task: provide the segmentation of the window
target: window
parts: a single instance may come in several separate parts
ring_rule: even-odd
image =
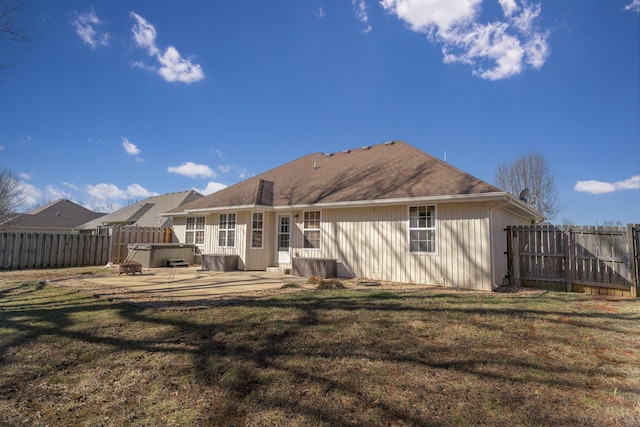
[[[219,228],[218,243],[220,247],[235,247],[235,237],[236,215],[235,213],[230,213],[228,214],[220,214]]]
[[[410,244],[410,252],[435,253],[436,251],[435,213],[435,206],[414,206],[409,208],[409,222]]]
[[[278,232],[278,251],[289,251],[290,247],[290,224],[291,218],[287,215],[285,216],[279,216]]]
[[[304,212],[303,233],[304,235],[304,248],[311,249],[320,249],[320,224],[321,222],[320,211],[310,211],[308,212]]]
[[[263,248],[263,213],[253,213],[252,222],[252,239],[251,248]]]
[[[188,217],[186,220],[185,243],[188,244],[204,245],[205,225],[205,217]]]

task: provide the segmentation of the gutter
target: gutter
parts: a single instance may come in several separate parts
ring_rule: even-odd
[[[276,211],[301,210],[315,208],[323,208],[327,209],[338,208],[358,207],[381,206],[404,204],[427,203],[451,203],[474,202],[484,202],[497,201],[502,202],[502,206],[509,205],[513,205],[516,211],[522,211],[525,215],[535,218],[537,223],[546,219],[529,206],[525,204],[510,194],[505,192],[440,196],[434,196],[370,200],[316,203],[273,206],[267,206],[254,204],[192,209],[188,209],[181,212],[164,213],[158,214],[163,217],[177,217],[200,214],[219,212],[249,210]]]

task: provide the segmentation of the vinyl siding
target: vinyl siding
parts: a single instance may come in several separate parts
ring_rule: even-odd
[[[433,254],[419,254],[409,252],[409,205],[380,206],[363,208],[321,209],[321,249],[304,249],[303,226],[304,210],[289,211],[292,217],[292,232],[291,239],[294,257],[328,258],[337,260],[339,277],[354,277],[401,282],[407,282],[484,290],[490,290],[500,283],[506,272],[506,237],[503,230],[507,225],[527,224],[529,221],[488,203],[438,203],[436,207],[436,227],[437,251]],[[261,249],[251,248],[251,211],[236,212],[236,243],[234,248],[218,247],[219,213],[206,216],[205,243],[203,254],[239,254],[239,268],[243,270],[264,270],[268,267],[276,265],[276,215],[284,212],[264,211],[264,243]],[[184,218],[176,218],[174,229],[179,240],[184,241]]]
[[[247,248],[246,253],[245,270],[264,270],[268,267],[275,266],[275,237],[276,233],[275,228],[275,212],[270,212],[254,211],[263,213],[263,244],[262,248],[252,248],[252,224],[253,212],[249,212],[247,216],[246,235],[245,247]]]
[[[346,277],[358,277],[392,281],[442,285],[465,288],[491,290],[491,265],[488,206],[481,203],[452,203],[436,205],[437,252],[433,254],[417,254],[409,252],[408,205],[346,209],[326,209],[322,211],[322,246],[320,251],[312,250],[294,249],[294,254],[305,257],[334,258],[338,260],[338,275]],[[301,240],[294,243],[299,247]]]

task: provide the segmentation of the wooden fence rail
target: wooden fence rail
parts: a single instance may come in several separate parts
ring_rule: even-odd
[[[125,260],[128,253],[128,245],[136,243],[171,243],[173,239],[172,229],[165,227],[114,226],[104,230],[104,234],[94,235],[71,233],[5,232],[0,232],[0,269],[60,268],[67,267],[101,265],[105,265],[109,262],[120,263]]]
[[[625,227],[566,227],[544,226],[519,226],[507,227],[507,242],[509,270],[509,276],[511,284],[543,287],[549,289],[636,297],[637,293],[639,271],[640,225],[629,225]]]
[[[109,236],[71,234],[14,232],[0,232],[0,269],[57,268],[79,266],[85,266],[106,264],[109,260]]]
[[[119,263],[123,262],[128,254],[128,246],[135,243],[173,243],[173,230],[169,227],[151,227],[129,226],[114,226],[109,229],[111,235],[110,256],[110,260],[115,263]]]

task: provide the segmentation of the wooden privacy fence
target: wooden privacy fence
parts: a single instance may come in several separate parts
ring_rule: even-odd
[[[0,269],[58,268],[64,267],[98,265],[106,264],[109,260],[109,236],[70,234],[15,232],[0,232]]]
[[[548,289],[636,297],[639,273],[640,225],[629,225],[625,227],[567,227],[543,226],[517,226],[507,227],[507,252],[510,284],[540,287]]]
[[[169,227],[150,227],[128,226],[114,226],[110,227],[111,239],[110,253],[111,255],[110,260],[115,263],[120,263],[124,261],[128,253],[128,245],[138,243],[173,243],[173,230]]]
[[[173,239],[173,230],[169,227],[155,227],[116,226],[103,229],[102,234],[54,233],[22,232],[0,232],[0,269],[56,268],[97,265],[105,265],[109,262],[120,263],[125,260],[128,253],[128,245],[136,243],[171,243]]]

